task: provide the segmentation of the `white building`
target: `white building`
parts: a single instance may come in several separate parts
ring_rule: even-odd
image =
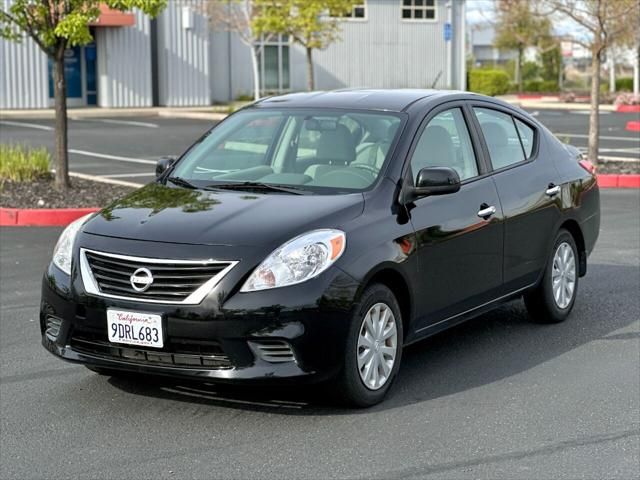
[[[228,101],[254,91],[249,49],[234,33],[212,31],[201,0],[171,0],[167,9],[154,21],[139,12],[109,16],[107,11],[92,28],[95,42],[90,45],[69,50],[66,62],[69,106],[97,105],[102,107],[197,106]],[[341,39],[322,51],[314,51],[315,86],[319,90],[349,87],[396,88],[447,88],[464,89],[466,85],[465,54],[465,0],[365,0],[356,4],[351,17],[340,21]],[[45,108],[52,105],[51,69],[46,57],[30,39],[26,38],[20,45],[0,39],[0,108]],[[306,90],[306,59],[303,49],[286,38],[279,37],[265,44],[260,61],[261,82],[264,94]],[[0,0],[6,6],[13,0]]]

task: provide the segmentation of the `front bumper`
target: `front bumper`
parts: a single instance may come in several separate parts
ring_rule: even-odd
[[[239,293],[225,297],[225,284],[217,286],[201,304],[196,306],[148,304],[89,295],[82,291],[81,285],[50,264],[43,280],[40,319],[43,346],[53,354],[66,360],[92,366],[134,372],[217,381],[247,381],[258,382],[319,381],[337,375],[342,365],[347,330],[359,284],[336,267],[304,284],[261,292]],[[161,314],[167,338],[163,349],[108,343],[106,311],[110,308]],[[282,355],[273,357],[274,348]]]

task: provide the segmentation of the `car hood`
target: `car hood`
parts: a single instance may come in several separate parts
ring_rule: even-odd
[[[193,190],[152,183],[115,202],[90,219],[83,227],[83,232],[96,235],[147,241],[205,245],[238,245],[253,246],[281,242],[301,233],[316,228],[338,227],[344,222],[359,216],[363,212],[364,203],[363,194],[331,195],[296,195],[272,193],[267,194],[232,191],[213,191]]]

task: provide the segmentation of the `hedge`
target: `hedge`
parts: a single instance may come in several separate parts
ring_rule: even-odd
[[[469,72],[469,91],[492,96],[504,94],[509,91],[510,79],[506,72],[499,70],[474,69]]]
[[[617,78],[615,83],[616,89],[617,92],[624,91],[632,91],[633,89],[633,78],[629,77],[625,77],[621,78]]]
[[[525,92],[546,92],[544,93],[559,92],[559,87],[557,82],[552,80],[550,81],[536,80],[532,80],[524,83],[523,87]]]

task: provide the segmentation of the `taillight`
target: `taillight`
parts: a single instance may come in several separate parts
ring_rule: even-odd
[[[585,170],[591,174],[595,174],[596,172],[597,167],[593,163],[588,160],[583,159],[579,161],[579,165]]]

